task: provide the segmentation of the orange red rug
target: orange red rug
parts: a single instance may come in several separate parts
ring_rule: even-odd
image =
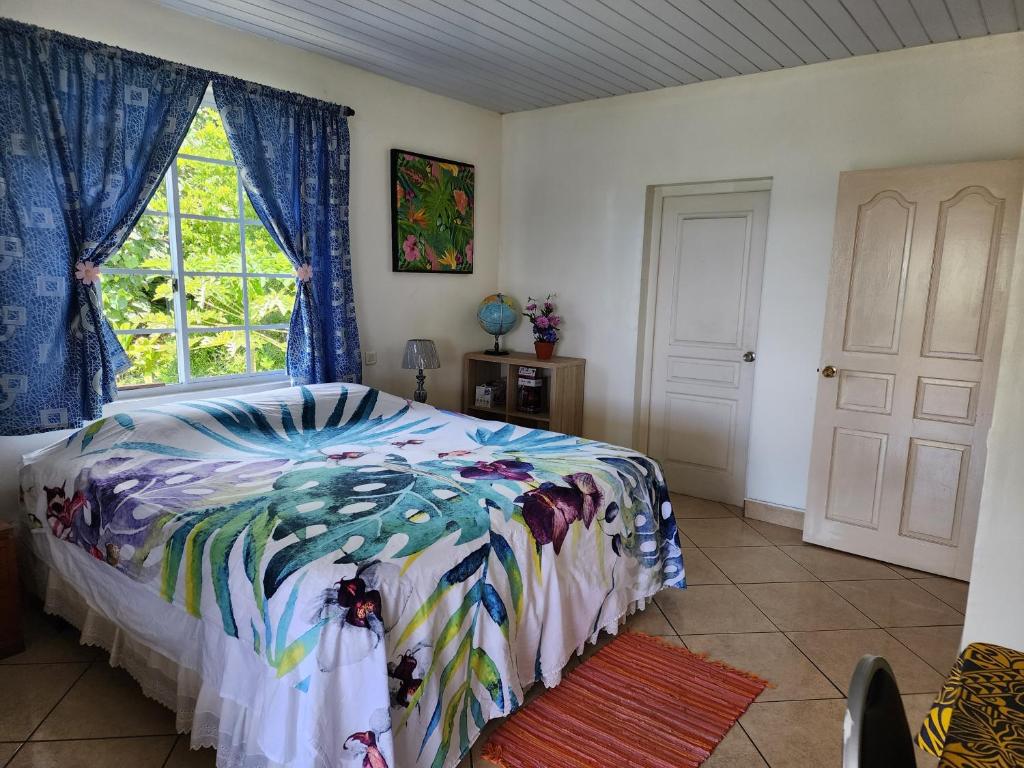
[[[562,682],[518,710],[492,735],[484,749],[484,758],[507,768],[696,768],[704,761],[768,682],[750,674],[706,659],[647,635],[629,633],[617,637],[565,676]]]

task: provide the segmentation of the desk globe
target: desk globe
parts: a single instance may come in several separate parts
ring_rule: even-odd
[[[480,304],[477,311],[477,318],[480,325],[486,332],[494,337],[494,344],[493,349],[485,350],[486,354],[499,355],[507,355],[508,351],[502,351],[500,347],[500,337],[514,329],[520,318],[520,309],[512,298],[501,293],[486,296]]]

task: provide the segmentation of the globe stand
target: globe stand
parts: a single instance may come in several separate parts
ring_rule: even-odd
[[[481,327],[490,335],[494,337],[493,349],[484,350],[485,354],[495,356],[506,356],[511,353],[501,350],[500,341],[501,337],[511,331],[515,327],[518,311],[511,299],[506,299],[505,295],[499,292],[484,299],[478,311],[478,317]],[[483,315],[483,310],[496,304],[498,308],[497,322],[488,322]],[[506,313],[510,314],[509,321],[506,325]]]
[[[494,334],[494,344],[493,349],[489,349],[484,351],[485,354],[496,356],[504,356],[509,354],[509,352],[500,348],[500,334]]]

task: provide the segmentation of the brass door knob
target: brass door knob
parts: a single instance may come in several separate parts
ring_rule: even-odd
[[[835,377],[837,373],[837,369],[832,365],[826,365],[821,369],[821,373],[823,377],[827,378],[831,378]]]

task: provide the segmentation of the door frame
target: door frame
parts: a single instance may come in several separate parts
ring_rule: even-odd
[[[634,402],[633,448],[647,454],[649,441],[652,379],[654,351],[655,316],[660,260],[661,222],[665,199],[680,197],[752,192],[770,192],[772,188],[772,177],[657,185],[647,186],[641,279],[635,392],[639,393]],[[769,203],[769,227],[771,219]]]

